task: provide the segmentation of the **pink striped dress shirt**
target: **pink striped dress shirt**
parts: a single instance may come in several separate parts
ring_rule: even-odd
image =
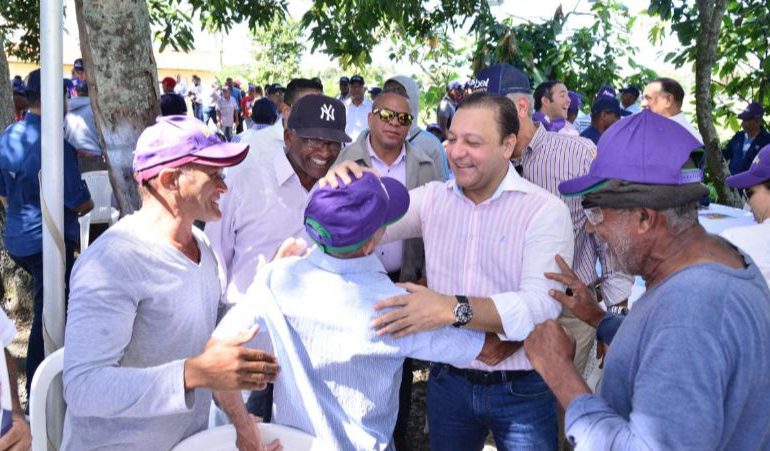
[[[560,285],[544,278],[544,272],[559,272],[553,257],[558,254],[571,263],[574,242],[569,212],[564,203],[554,196],[519,176],[510,164],[507,174],[491,198],[477,205],[464,196],[454,180],[430,183],[410,191],[411,204],[404,218],[387,229],[384,240],[390,241],[422,236],[425,244],[427,281],[430,288],[443,294],[491,297],[502,320],[505,333],[501,338],[517,341],[523,340],[538,323],[558,317],[562,307],[548,295],[549,288],[561,289]],[[524,370],[532,368],[522,349],[494,367],[476,361],[467,367],[485,370]]]
[[[597,151],[596,146],[589,140],[584,138],[549,132],[542,127],[538,127],[520,160],[524,178],[560,198],[566,204],[570,211],[575,239],[574,250],[573,269],[583,283],[590,284],[597,280],[597,258],[603,270],[602,292],[607,305],[613,305],[627,299],[630,294],[634,278],[615,270],[616,264],[604,247],[597,243],[594,237],[585,230],[586,218],[581,204],[583,196],[563,197],[558,191],[558,183],[587,174]]]

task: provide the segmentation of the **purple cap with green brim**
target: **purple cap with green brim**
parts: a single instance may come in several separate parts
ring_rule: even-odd
[[[387,177],[379,178],[371,172],[365,172],[361,178],[352,180],[350,184],[344,185],[340,179],[338,188],[325,187],[317,190],[312,194],[305,210],[305,227],[309,237],[327,252],[344,253],[356,251],[368,241],[381,227],[394,223],[404,215],[408,209],[410,201],[408,191],[405,186],[395,179]]]
[[[597,156],[592,163],[588,175],[561,182],[558,187],[561,194],[568,196],[584,195],[599,189],[611,179],[651,185],[681,185],[702,182],[702,171],[698,168],[684,168],[694,151],[698,150],[703,146],[684,127],[673,120],[644,109],[641,113],[619,120],[604,132],[598,142]]]
[[[726,182],[730,187],[738,189],[743,189],[766,182],[770,180],[770,143],[760,150],[750,166],[748,170],[726,178]]]

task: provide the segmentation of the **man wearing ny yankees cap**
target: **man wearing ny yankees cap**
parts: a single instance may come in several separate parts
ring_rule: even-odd
[[[284,131],[284,152],[277,153],[271,161],[260,161],[257,165],[243,169],[227,180],[231,188],[221,199],[222,221],[207,225],[206,233],[211,239],[213,249],[220,259],[226,282],[224,302],[233,305],[240,301],[254,280],[261,255],[269,259],[275,255],[301,253],[304,249],[306,235],[303,225],[303,213],[311,189],[319,178],[326,173],[339,154],[343,144],[352,141],[345,132],[346,110],[341,101],[321,94],[308,94],[294,102]],[[270,419],[270,407],[269,391],[263,396],[255,392],[249,405],[250,412]]]
[[[260,323],[262,333],[250,345],[273,347],[281,364],[282,375],[275,386],[273,422],[300,429],[316,436],[325,449],[344,450],[392,450],[392,435],[398,409],[398,391],[404,358],[408,357],[466,365],[478,357],[488,361],[485,352],[495,338],[475,331],[446,327],[400,339],[377,335],[371,328],[375,304],[380,298],[405,293],[391,281],[375,252],[386,226],[402,217],[409,207],[409,193],[400,181],[368,172],[338,190],[327,186],[314,191],[304,211],[304,228],[317,246],[307,256],[286,258],[271,263],[260,271],[245,298],[226,315],[213,335],[219,339],[234,336]],[[238,393],[218,393],[221,404],[237,426],[239,444],[254,441],[255,425],[242,420],[246,414]]]

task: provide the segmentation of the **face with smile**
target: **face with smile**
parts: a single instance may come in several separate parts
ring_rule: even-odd
[[[368,120],[372,144],[377,148],[383,148],[387,150],[399,149],[403,146],[410,126],[400,124],[396,117],[386,122],[378,115],[373,113],[369,113]],[[402,113],[410,114],[409,104],[406,98],[394,93],[384,93],[379,95],[375,102],[374,109],[378,109],[389,110],[397,114]]]
[[[673,96],[663,91],[662,83],[658,82],[651,82],[645,88],[642,97],[641,107],[662,115],[668,117],[670,116],[669,111],[671,109],[673,101]]]
[[[299,136],[294,130],[287,129],[284,135],[287,152],[287,156],[295,172],[306,189],[310,189],[317,181],[327,173],[339,154],[341,147],[341,143],[317,138],[307,138]]]
[[[221,219],[222,214],[218,204],[221,195],[227,191],[227,186],[224,181],[223,168],[212,167],[193,163],[185,165],[178,169],[178,187],[180,199],[180,208],[185,208],[194,219],[207,222]]]
[[[554,119],[561,118],[566,119],[568,115],[569,106],[571,102],[569,96],[567,87],[562,83],[556,83],[551,89],[550,99],[548,96],[543,96],[542,101],[542,110],[549,118]]]
[[[471,108],[460,109],[456,112],[447,135],[446,149],[449,163],[454,174],[458,186],[462,187],[464,194],[476,203],[482,202],[490,197],[505,176],[516,140],[514,135],[502,137],[494,108]]]

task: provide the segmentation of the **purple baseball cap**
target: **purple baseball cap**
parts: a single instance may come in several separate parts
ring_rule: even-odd
[[[615,98],[617,97],[615,89],[611,86],[607,85],[603,85],[599,90],[597,93],[597,99],[602,98]]]
[[[469,88],[474,92],[489,92],[490,94],[505,95],[509,93],[531,93],[532,91],[530,82],[528,77],[524,72],[509,64],[495,64],[478,72],[476,79],[469,81]]]
[[[339,253],[352,252],[358,249],[370,239],[379,229],[400,219],[408,209],[410,200],[408,191],[405,186],[395,179],[387,177],[379,178],[370,172],[365,172],[361,178],[355,179],[348,185],[341,184],[339,188],[323,187],[312,193],[304,213],[306,230],[309,236],[326,251]]]
[[[764,109],[760,103],[756,102],[750,102],[742,112],[738,114],[738,118],[742,120],[747,120],[759,118],[762,118],[764,114]]]
[[[231,143],[223,142],[216,134],[211,132],[202,121],[182,114],[156,118],[156,123],[144,130],[138,139],[134,153],[133,168],[137,182],[141,183],[155,177],[162,169],[179,167],[185,164],[192,163],[215,167],[228,167],[240,163],[246,156],[249,146],[244,143]]]
[[[738,189],[744,189],[770,180],[770,143],[762,148],[754,159],[748,170],[726,178],[726,182],[730,187]]]
[[[582,101],[581,96],[577,93],[573,91],[567,91],[570,99],[570,104],[568,110],[570,112],[575,112],[579,110],[582,106]]]
[[[610,180],[614,179],[643,184],[656,185],[681,185],[702,182],[702,174],[699,168],[683,169],[693,152],[703,146],[687,130],[675,121],[647,110],[616,122],[604,132],[598,142],[597,156],[592,163],[588,174],[580,177],[562,182],[558,187],[560,193],[567,196],[588,194],[601,188]]]

